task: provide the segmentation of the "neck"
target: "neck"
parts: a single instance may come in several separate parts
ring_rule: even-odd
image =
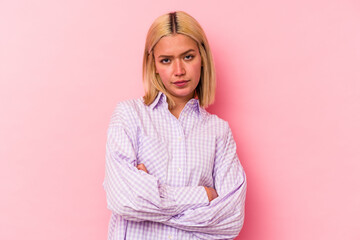
[[[168,110],[177,118],[179,118],[179,117],[181,113],[181,112],[185,106],[186,104],[193,96],[191,96],[187,98],[173,98],[175,103],[175,106],[172,108]]]

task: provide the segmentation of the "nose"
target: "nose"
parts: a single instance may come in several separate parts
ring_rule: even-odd
[[[179,59],[175,61],[174,64],[174,72],[175,76],[181,76],[185,74],[185,69],[181,60],[180,61]]]

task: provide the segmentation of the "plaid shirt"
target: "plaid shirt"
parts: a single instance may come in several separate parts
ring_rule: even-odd
[[[232,239],[236,237],[242,228],[244,220],[244,209],[246,189],[246,176],[236,154],[236,146],[228,123],[200,107],[198,99],[191,99],[185,106],[178,119],[171,114],[164,93],[159,93],[156,99],[150,106],[146,106],[141,99],[125,101],[118,104],[112,116],[108,130],[108,136],[106,148],[106,168],[105,179],[103,184],[106,194],[108,208],[112,211],[108,232],[108,240],[128,239],[132,240],[193,239]],[[215,188],[219,196],[209,203],[204,186]],[[135,168],[140,162],[145,165],[149,174]]]

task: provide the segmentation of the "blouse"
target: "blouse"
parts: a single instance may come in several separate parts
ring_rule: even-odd
[[[160,92],[154,102],[148,106],[144,104],[142,98],[120,102],[113,113],[107,133],[105,178],[103,184],[106,193],[107,207],[112,212],[108,230],[108,240],[128,239],[133,240],[144,240],[179,239],[183,240],[198,239],[234,239],[239,233],[244,223],[244,210],[246,190],[246,175],[236,153],[236,146],[231,131],[227,122],[208,112],[200,106],[198,99],[191,99],[183,109],[178,119],[169,112],[165,94]],[[216,190],[218,197],[209,202],[204,186],[211,187]],[[149,173],[137,169],[136,166],[142,162],[146,167]]]

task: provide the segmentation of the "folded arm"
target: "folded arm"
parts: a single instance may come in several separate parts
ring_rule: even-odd
[[[204,187],[208,198],[209,200],[209,202],[216,198],[217,196],[218,198],[218,195],[215,189],[210,187]],[[146,173],[148,173],[148,171],[146,167],[142,162],[135,167],[139,170],[141,170],[145,172]]]

